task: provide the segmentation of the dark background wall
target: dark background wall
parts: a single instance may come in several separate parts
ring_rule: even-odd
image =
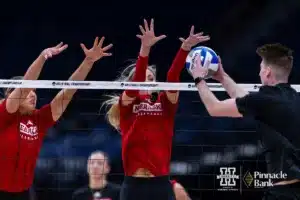
[[[154,18],[156,34],[167,34],[167,38],[156,45],[151,52],[150,63],[158,65],[158,81],[164,81],[169,67],[180,45],[179,37],[186,37],[192,25],[210,35],[212,40],[205,44],[211,47],[221,56],[225,69],[238,83],[258,83],[259,60],[255,53],[257,46],[267,43],[280,42],[295,50],[295,66],[290,82],[299,85],[299,34],[298,25],[300,3],[296,0],[266,0],[262,1],[240,0],[233,0],[182,2],[160,2],[148,1],[144,2],[110,1],[55,1],[10,1],[2,2],[0,15],[1,19],[1,37],[0,50],[1,60],[0,77],[4,79],[23,74],[31,63],[43,49],[62,41],[69,44],[68,51],[46,63],[40,79],[66,80],[84,58],[79,45],[81,41],[88,46],[92,45],[95,36],[106,36],[106,41],[114,44],[112,57],[103,59],[95,65],[87,80],[113,80],[128,60],[137,58],[140,42],[135,36],[139,31],[138,26],[144,18]],[[195,92],[182,92],[179,109],[176,119],[173,156],[171,167],[173,176],[184,185],[195,199],[205,199],[225,194],[216,191],[218,185],[215,175],[219,173],[219,167],[231,165],[245,169],[257,169],[264,170],[264,162],[260,159],[254,130],[255,124],[251,119],[238,120],[209,117]],[[104,94],[112,91],[79,91],[61,121],[49,132],[44,144],[37,164],[35,186],[39,199],[69,199],[73,190],[86,183],[86,159],[91,152],[98,149],[107,151],[112,161],[112,173],[109,180],[121,183],[123,178],[120,151],[120,136],[106,123],[103,115],[105,110],[99,111]],[[42,89],[37,91],[40,98],[39,105],[49,102],[57,91]],[[239,198],[259,198],[261,192],[252,190],[247,192],[246,187],[242,197],[239,192],[226,192],[226,195],[235,196]],[[192,81],[184,70],[181,80],[185,82]],[[226,93],[220,92],[216,94],[221,98],[226,98]]]

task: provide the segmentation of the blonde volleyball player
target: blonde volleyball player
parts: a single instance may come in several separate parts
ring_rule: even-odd
[[[76,89],[64,89],[59,92],[49,104],[45,105],[40,109],[36,109],[37,96],[34,89],[9,89],[5,90],[5,98],[0,105],[0,164],[1,168],[0,173],[0,200],[25,200],[29,198],[29,189],[32,184],[34,175],[34,171],[36,163],[46,131],[59,119],[67,107],[76,91]],[[112,55],[106,52],[112,45],[102,48],[104,37],[99,41],[96,37],[93,48],[87,49],[82,43],[81,46],[85,54],[85,59],[72,75],[69,80],[84,80],[95,62],[103,57]],[[22,79],[27,80],[37,80],[46,60],[60,53],[68,47],[61,43],[58,46],[44,50],[28,69]]]
[[[144,91],[126,90],[119,96],[113,97],[105,103],[111,105],[107,115],[110,124],[120,131],[122,136],[122,157],[125,176],[121,191],[121,200],[154,200],[170,200],[175,198],[169,178],[169,168],[171,156],[172,140],[175,114],[177,110],[179,91],[163,91],[158,93],[154,93],[150,91]],[[154,66],[148,66],[148,57],[152,46],[167,36],[163,35],[156,37],[154,31],[154,20],[151,20],[150,26],[144,19],[144,27],[140,25],[141,34],[136,36],[141,40],[141,46],[139,55],[136,64],[128,67],[121,75],[119,81],[150,82],[157,80]],[[202,33],[194,34],[194,27],[192,27],[189,37],[185,39],[181,38],[182,44],[168,72],[167,79],[168,82],[179,82],[179,78],[187,56],[191,48],[198,43],[209,40],[209,36],[203,36]]]

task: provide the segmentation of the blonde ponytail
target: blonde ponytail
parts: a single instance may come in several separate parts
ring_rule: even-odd
[[[106,113],[106,118],[110,125],[114,127],[117,130],[121,129],[120,128],[120,116],[119,99],[120,97],[117,95],[108,95],[109,99],[104,102],[102,106],[106,105],[105,106],[106,108],[109,107],[108,111]]]

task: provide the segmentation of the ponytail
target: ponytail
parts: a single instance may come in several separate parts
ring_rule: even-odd
[[[120,130],[120,116],[119,99],[120,97],[117,95],[110,95],[107,97],[111,98],[103,102],[102,106],[109,107],[110,107],[106,113],[106,118],[110,125],[114,127],[116,130]]]

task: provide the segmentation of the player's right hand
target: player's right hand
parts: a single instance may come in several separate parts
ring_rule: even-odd
[[[140,39],[141,39],[142,46],[146,48],[150,48],[151,47],[159,41],[167,37],[166,36],[166,35],[155,36],[154,29],[154,21],[155,20],[151,19],[150,26],[148,24],[147,20],[144,19],[144,27],[140,25],[139,27],[141,32],[141,35],[135,35]]]

